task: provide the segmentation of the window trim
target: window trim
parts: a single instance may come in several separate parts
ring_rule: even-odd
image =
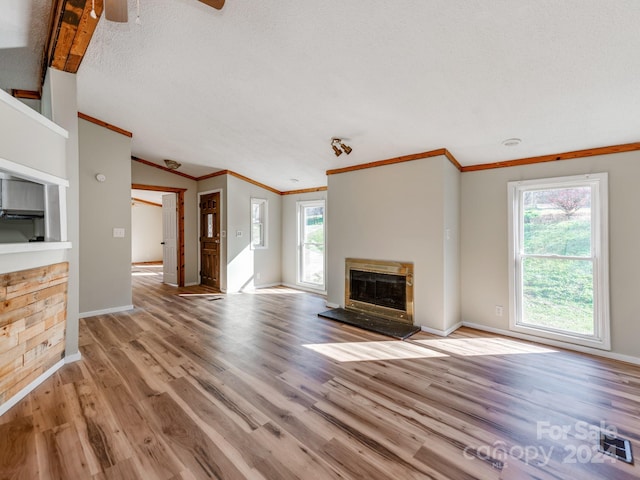
[[[253,250],[268,249],[268,200],[264,198],[259,198],[251,197],[250,202],[250,248]],[[255,223],[262,223],[263,227],[263,235],[262,242],[258,244],[254,244],[254,234],[253,227]],[[263,222],[254,222],[254,205],[260,205],[263,213]]]
[[[302,200],[296,202],[297,216],[297,240],[296,271],[296,284],[307,289],[324,292],[326,291],[327,271],[327,208],[325,199],[317,199],[315,200]],[[324,241],[323,245],[324,249],[323,260],[323,284],[321,285],[302,281],[302,262],[303,234],[302,213],[305,207],[311,206],[323,206],[323,215]]]
[[[508,182],[509,301],[509,327],[511,331],[542,337],[567,343],[607,350],[611,349],[609,298],[608,203],[608,173],[600,173]],[[592,216],[591,235],[593,248],[592,253],[594,296],[594,336],[574,334],[520,323],[522,307],[521,256],[520,248],[524,233],[522,191],[537,190],[548,188],[577,187],[575,186],[590,186],[592,190]]]

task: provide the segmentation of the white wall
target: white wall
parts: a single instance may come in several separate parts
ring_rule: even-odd
[[[66,331],[66,356],[79,354],[78,344],[79,326],[80,298],[80,229],[79,196],[80,189],[79,176],[79,146],[77,92],[76,75],[50,68],[47,71],[45,86],[43,86],[43,111],[47,111],[53,121],[67,130],[69,134],[66,144],[65,178],[70,182],[67,191],[67,238],[72,244],[72,249],[68,251],[69,270]]]
[[[60,133],[60,129],[49,120],[35,113],[5,92],[0,89],[0,129],[3,133],[0,143],[0,158],[63,178],[67,178],[67,139]],[[33,268],[69,260],[70,250],[49,251],[5,254],[0,255],[0,273],[4,273]],[[75,349],[69,353],[77,353],[77,314],[76,317]],[[73,336],[73,318],[70,318],[71,332],[68,336]],[[69,292],[70,297],[74,294]]]
[[[56,131],[57,125],[36,113],[2,90],[0,90],[0,130],[2,134],[0,144],[0,157],[32,168],[64,178],[67,178],[66,157],[66,138]],[[23,111],[29,111],[28,115]],[[37,117],[41,118],[40,122]]]
[[[72,244],[72,248],[64,251],[49,251],[4,255],[0,263],[0,273],[37,267],[64,261],[69,261],[69,272],[66,333],[66,356],[78,354],[79,268],[78,252],[79,248],[78,211],[78,145],[77,126],[76,81],[75,75],[48,69],[43,90],[43,109],[48,113],[47,118],[55,123],[54,128],[48,125],[54,125],[27,107],[28,113],[19,108],[25,106],[4,92],[0,92],[0,129],[3,133],[0,145],[0,157],[69,180],[69,187],[67,191],[67,238]],[[58,125],[67,130],[68,138],[60,135]]]
[[[131,258],[133,263],[142,262],[154,262],[163,260],[163,251],[161,243],[163,240],[163,220],[162,207],[147,204],[139,202],[133,201],[131,209],[131,231],[132,249]]]
[[[637,243],[640,238],[640,223],[637,211],[640,204],[640,191],[637,187],[637,180],[640,176],[640,151],[516,167],[462,173],[461,185],[461,308],[463,321],[501,330],[509,330],[508,313],[501,317],[495,316],[495,305],[509,306],[508,269],[508,231],[507,183],[511,181],[602,172],[609,172],[609,215],[610,291],[612,352],[640,358],[640,322],[638,316],[640,301],[638,290],[640,283],[640,250]]]
[[[444,330],[449,332],[453,328],[457,328],[461,320],[460,301],[460,191],[461,173],[449,162],[445,162],[444,167],[444,234],[443,238],[444,260],[443,271],[444,281]]]
[[[381,260],[412,262],[414,266],[414,324],[426,327],[442,334],[459,321],[455,316],[455,293],[447,290],[456,284],[455,267],[456,248],[454,244],[445,251],[445,226],[455,232],[457,228],[456,207],[445,207],[445,201],[456,196],[459,173],[444,156],[430,158],[328,176],[328,303],[344,306],[344,282],[345,258],[350,257]]]
[[[131,172],[130,168],[131,146],[131,138],[86,121],[79,120],[80,181],[80,312],[84,314],[109,310],[127,309],[132,305],[131,262]],[[125,228],[125,238],[114,238],[113,228]],[[106,181],[98,182],[95,177],[99,173],[106,175]]]
[[[327,200],[327,191],[321,191],[298,194],[286,195],[282,196],[282,283],[289,286],[296,286],[297,278],[298,234],[297,202],[303,201],[322,200]],[[328,217],[330,214],[327,207],[324,214]],[[332,248],[327,244],[326,249]]]
[[[234,292],[261,286],[281,284],[281,267],[282,218],[281,196],[233,176],[227,174],[227,192],[225,205],[227,230],[227,270],[226,287],[228,292]],[[250,249],[250,201],[251,197],[267,199],[268,203],[267,224],[267,239],[268,249]],[[240,231],[242,236],[237,236]]]
[[[150,185],[164,187],[185,188],[184,203],[185,253],[185,284],[199,284],[198,265],[198,239],[197,222],[198,216],[197,193],[197,181],[177,175],[134,161],[130,160],[131,182],[129,186],[129,199],[130,195],[131,183]]]

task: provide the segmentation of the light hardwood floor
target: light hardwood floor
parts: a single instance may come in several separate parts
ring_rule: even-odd
[[[201,287],[176,289],[162,285],[154,267],[134,269],[134,311],[83,319],[80,330],[81,361],[67,365],[0,419],[0,479],[207,479],[211,478],[320,479],[326,478],[365,479],[638,479],[640,469],[595,453],[596,436],[587,426],[603,425],[630,439],[636,452],[640,452],[640,368],[633,366],[466,329],[462,329],[446,339],[420,333],[405,343],[316,317],[326,307],[321,297],[284,288],[267,289],[253,294],[214,296]]]

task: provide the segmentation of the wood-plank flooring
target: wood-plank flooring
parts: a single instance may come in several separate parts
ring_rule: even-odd
[[[283,288],[266,289],[253,294],[215,295],[201,287],[179,289],[161,285],[159,269],[147,266],[134,268],[134,311],[82,319],[80,329],[81,361],[65,366],[0,419],[0,479],[127,479],[162,480],[227,478],[284,479],[639,479],[640,469],[597,453],[594,427],[604,426],[631,440],[635,452],[640,452],[640,367],[464,329],[445,339],[420,332],[404,343],[315,316],[326,307],[322,297]]]

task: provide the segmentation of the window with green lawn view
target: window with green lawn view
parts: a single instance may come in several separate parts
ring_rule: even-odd
[[[610,349],[609,321],[607,195],[607,173],[514,182],[509,182],[510,232],[510,326],[512,330],[567,342],[605,349]]]
[[[262,249],[267,248],[267,199],[251,198],[251,249]]]

